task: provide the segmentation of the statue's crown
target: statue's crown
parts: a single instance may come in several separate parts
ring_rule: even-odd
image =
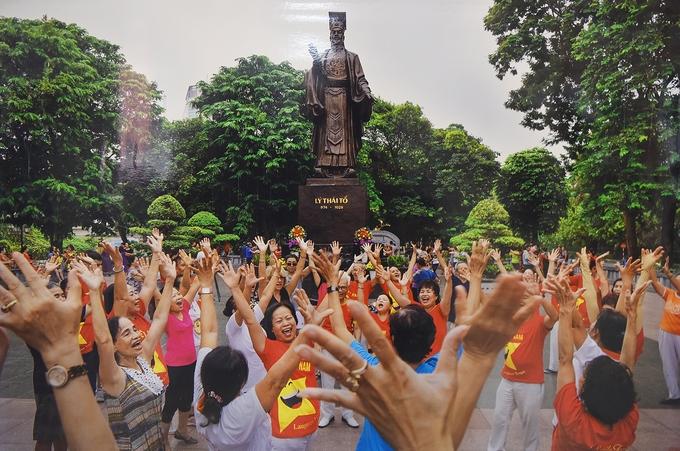
[[[329,29],[331,30],[339,28],[346,31],[346,12],[329,12]]]

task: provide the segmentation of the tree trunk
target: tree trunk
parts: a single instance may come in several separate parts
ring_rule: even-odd
[[[628,256],[632,257],[635,259],[640,257],[638,246],[636,224],[636,213],[629,210],[623,211],[624,218],[624,222],[626,237],[626,242],[627,246]]]
[[[662,203],[663,209],[661,221],[661,244],[664,248],[665,254],[671,261],[673,264],[674,256],[675,222],[675,219],[677,207],[677,201],[675,196],[662,196]]]
[[[122,225],[117,225],[116,228],[121,238],[122,243],[126,243],[128,242],[127,233],[127,227],[126,227]]]

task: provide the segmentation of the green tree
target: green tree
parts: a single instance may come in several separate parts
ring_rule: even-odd
[[[493,247],[500,248],[503,252],[507,252],[507,250],[520,248],[525,241],[520,238],[515,236],[512,231],[508,226],[510,216],[500,203],[493,199],[484,199],[477,204],[470,212],[465,222],[467,229],[462,233],[450,239],[450,244],[457,246],[460,251],[470,251],[472,242],[481,239],[488,239]]]
[[[90,227],[107,222],[112,190],[111,158],[118,140],[117,130],[119,69],[124,60],[117,46],[91,36],[81,28],[54,20],[22,20],[14,18],[0,18],[0,162],[0,192],[0,214],[6,221],[18,224],[35,224],[46,233],[53,244],[60,246],[63,238],[70,234],[73,226],[80,225]]]
[[[526,239],[537,243],[539,233],[547,234],[553,232],[557,229],[560,219],[566,211],[567,201],[565,182],[565,170],[557,158],[544,148],[535,148],[515,153],[509,156],[501,169],[496,190],[498,198],[510,215],[510,226]]]
[[[408,102],[398,106],[377,98],[371,120],[367,123],[363,147],[358,157],[358,177],[368,189],[373,219],[390,225],[391,230],[405,240],[429,240],[449,236],[462,228],[465,218],[476,203],[491,194],[500,166],[496,159],[498,154],[482,144],[480,140],[469,135],[461,125],[454,124],[443,130],[434,128],[418,106]]]
[[[613,229],[623,216],[629,252],[637,256],[641,221],[648,221],[650,213],[659,216],[656,199],[662,198],[662,241],[667,246],[673,243],[674,222],[678,193],[678,120],[680,109],[678,98],[680,55],[680,9],[663,0],[642,2],[605,0],[600,2],[560,0],[540,3],[517,0],[497,0],[485,20],[485,26],[497,37],[498,49],[489,57],[500,79],[508,73],[517,74],[518,63],[528,64],[528,70],[522,77],[522,86],[511,92],[506,106],[525,113],[523,125],[533,129],[549,129],[548,143],[566,142],[573,165],[572,182],[584,205],[584,213],[605,219]]]
[[[182,180],[179,196],[192,212],[203,210],[213,211],[240,236],[250,236],[255,230],[270,235],[289,229],[296,219],[297,186],[302,183],[313,166],[314,158],[310,150],[311,127],[299,110],[304,98],[303,72],[295,69],[287,62],[275,64],[262,55],[238,59],[237,67],[224,67],[208,82],[198,82],[202,93],[194,102],[204,119],[202,138],[207,141],[194,149],[186,148],[185,152],[197,151],[189,157],[195,159],[194,183],[192,188],[188,180]]]
[[[177,226],[186,218],[186,214],[185,210],[179,202],[172,196],[168,194],[157,197],[149,206],[147,212],[150,219],[147,223],[149,228],[158,228],[160,232],[166,235],[170,235]]]

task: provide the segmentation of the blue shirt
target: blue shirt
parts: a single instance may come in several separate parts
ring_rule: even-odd
[[[390,451],[394,450],[390,446],[380,435],[367,418],[365,418],[363,429],[356,448],[357,451]],[[376,365],[380,363],[376,356],[370,354],[359,342],[355,340],[349,346],[371,365]],[[433,356],[425,360],[415,369],[416,373],[423,374],[433,373],[438,362],[439,352]]]

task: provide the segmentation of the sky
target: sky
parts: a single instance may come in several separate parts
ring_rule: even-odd
[[[265,55],[277,64],[287,59],[296,69],[310,69],[311,61],[307,48],[312,42],[320,51],[329,47],[328,11],[347,11],[346,48],[359,56],[372,92],[384,100],[398,104],[408,101],[421,106],[426,117],[439,129],[454,123],[462,124],[468,132],[499,153],[501,161],[514,152],[543,145],[542,140],[547,134],[520,126],[522,114],[504,108],[509,91],[519,86],[520,76],[497,79],[487,57],[495,50],[495,38],[484,29],[483,20],[494,0],[394,0],[329,2],[256,0],[0,0],[0,16],[38,19],[45,15],[86,29],[91,35],[117,44],[134,70],[144,74],[164,91],[165,116],[170,120],[181,119],[188,87],[200,80],[207,80],[223,66],[235,66],[237,58],[256,54]],[[563,152],[561,145],[549,148],[555,153]]]

